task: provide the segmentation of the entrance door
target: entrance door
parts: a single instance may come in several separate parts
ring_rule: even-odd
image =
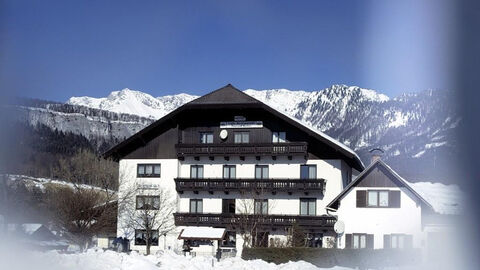
[[[235,199],[222,199],[222,213],[225,214],[235,214]]]

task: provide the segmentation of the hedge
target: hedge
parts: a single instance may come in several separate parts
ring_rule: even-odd
[[[335,266],[369,268],[394,267],[415,264],[421,262],[421,251],[417,249],[400,250],[390,249],[335,249],[313,248],[244,248],[242,254],[242,258],[246,260],[260,259],[278,264],[290,261],[297,261],[302,260],[313,264],[318,267],[327,268]]]

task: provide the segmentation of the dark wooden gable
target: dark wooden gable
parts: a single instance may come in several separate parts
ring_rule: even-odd
[[[246,104],[251,103],[256,104],[260,104],[261,102],[237,89],[230,84],[203,96],[194,100],[189,103],[190,105],[205,104]]]
[[[361,187],[398,187],[404,185],[398,181],[389,171],[382,166],[378,163],[366,173],[361,180],[357,182],[356,186]]]

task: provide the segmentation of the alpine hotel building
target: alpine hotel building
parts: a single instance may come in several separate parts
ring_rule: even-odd
[[[217,248],[241,250],[244,244],[245,224],[254,225],[256,233],[249,240],[259,247],[288,243],[290,230],[294,224],[308,234],[307,245],[315,247],[329,247],[337,235],[334,231],[336,216],[328,215],[325,207],[352,182],[353,177],[365,168],[355,152],[324,134],[308,127],[240,91],[229,84],[224,87],[183,105],[108,151],[105,155],[119,161],[119,197],[128,187],[136,186],[136,199],[130,207],[140,207],[148,202],[155,207],[160,189],[169,193],[174,206],[174,213],[170,217],[176,228],[163,235],[156,232],[152,235],[153,245],[151,251],[166,249],[181,251],[186,244],[199,252],[213,250]],[[126,226],[124,211],[119,207],[117,236],[130,238],[131,250],[145,251],[144,231]]]

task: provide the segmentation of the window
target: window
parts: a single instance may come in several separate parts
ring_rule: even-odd
[[[235,214],[236,208],[235,199],[222,199],[222,213],[225,214]]]
[[[391,237],[391,248],[397,248],[401,249],[405,247],[405,235],[399,234],[392,234]]]
[[[367,194],[367,206],[372,207],[388,207],[389,205],[389,191],[375,191],[369,190]]]
[[[366,234],[353,234],[353,246],[351,246],[355,249],[363,249],[367,247],[367,239]]]
[[[137,177],[160,177],[161,165],[159,164],[138,164],[137,167]]]
[[[399,190],[356,190],[356,208],[365,207],[370,207],[397,208],[401,208],[401,195]]]
[[[370,206],[378,206],[378,191],[368,191],[367,205]]]
[[[316,199],[314,198],[301,198],[300,201],[300,215],[307,216],[312,216],[316,215]]]
[[[135,230],[135,245],[146,245],[147,235],[147,231],[145,230]],[[158,246],[158,232],[157,230],[153,230],[151,231],[150,232],[150,242],[152,246]]]
[[[300,178],[303,179],[316,179],[317,177],[316,165],[301,165],[300,168]]]
[[[245,132],[234,132],[234,142],[237,143],[249,143],[249,132],[247,131],[243,131]]]
[[[191,165],[190,176],[191,179],[203,179],[203,165]]]
[[[160,197],[158,196],[136,196],[136,209],[139,210],[158,210],[160,206]]]
[[[213,143],[213,133],[211,132],[200,132],[200,143],[205,144],[209,143],[207,144]]]
[[[378,205],[381,207],[388,207],[389,205],[389,191],[379,191],[379,200]]]
[[[203,200],[201,199],[190,199],[190,213],[203,213]]]
[[[268,165],[256,165],[255,168],[255,179],[268,179],[269,176]]]
[[[286,132],[272,132],[272,143],[282,143],[286,142]]]
[[[236,177],[236,166],[234,165],[224,165],[223,168],[223,179],[235,179]]]
[[[268,213],[268,200],[266,199],[255,199],[254,202],[254,214],[259,215],[267,215]]]

